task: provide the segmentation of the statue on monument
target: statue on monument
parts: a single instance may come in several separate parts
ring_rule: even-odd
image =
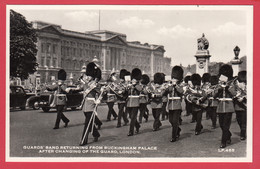
[[[209,42],[208,41],[205,37],[204,33],[203,33],[201,38],[197,39],[198,45],[198,50],[207,50],[209,46]]]

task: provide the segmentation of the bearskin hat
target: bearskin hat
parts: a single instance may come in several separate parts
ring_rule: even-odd
[[[183,79],[183,71],[182,67],[178,66],[174,66],[172,69],[171,79],[172,78],[179,80],[179,81]]]
[[[86,70],[86,74],[87,76],[91,76],[91,77],[95,78],[97,69],[98,68],[94,62],[90,62],[87,66]]]
[[[210,73],[204,73],[202,77],[202,81],[203,83],[210,82],[210,77],[211,77]]]
[[[66,80],[66,75],[67,75],[65,70],[64,69],[60,69],[58,72],[58,80]]]
[[[102,77],[102,72],[100,68],[97,68],[95,72],[95,77],[97,81],[100,81]]]
[[[191,75],[190,77],[189,75],[185,77],[184,80],[185,83],[189,83],[187,82],[191,80]]]
[[[165,80],[165,76],[167,76],[163,73],[161,73],[163,78],[163,82],[165,83],[166,81]]]
[[[164,83],[164,75],[161,73],[155,73],[154,76],[154,83],[159,84],[160,84],[160,85]]]
[[[127,71],[125,75],[126,76],[131,76],[131,72]]]
[[[124,79],[125,74],[126,76],[127,70],[125,69],[121,69],[120,72],[119,77],[120,79]]]
[[[217,85],[219,81],[219,80],[218,76],[214,75],[210,77],[210,81],[211,85]]]
[[[141,82],[143,85],[147,85],[150,81],[150,79],[148,75],[147,74],[143,74],[141,80]]]
[[[201,76],[200,75],[195,73],[195,74],[192,75],[191,78],[192,83],[195,87],[195,85],[199,85],[200,87],[201,83]]]
[[[233,76],[233,70],[231,66],[227,64],[225,64],[221,66],[219,70],[219,77],[222,75],[226,76],[228,79],[228,80],[232,80]]]
[[[240,71],[238,74],[238,80],[239,82],[243,82],[246,83],[247,81],[247,71]]]
[[[141,80],[142,76],[142,73],[140,69],[138,68],[134,68],[132,71],[131,75],[131,79]]]

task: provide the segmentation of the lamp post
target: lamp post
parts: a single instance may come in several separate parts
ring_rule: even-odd
[[[240,49],[237,45],[233,50],[235,55],[235,59],[240,59],[238,58],[240,51]]]
[[[240,57],[238,57],[240,52],[240,48],[237,46],[233,49],[235,56],[233,60],[231,60],[233,71],[233,75],[234,77],[238,75],[239,69],[239,65],[243,62],[238,58]]]

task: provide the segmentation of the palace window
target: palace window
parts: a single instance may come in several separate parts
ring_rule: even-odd
[[[61,66],[63,69],[64,65],[64,59],[61,59]]]
[[[57,45],[54,44],[53,47],[53,54],[56,54],[56,51]]]
[[[41,52],[44,53],[45,53],[45,48],[46,44],[45,43],[41,43]]]
[[[46,66],[49,67],[50,65],[50,57],[47,57],[46,62]]]
[[[53,61],[53,67],[57,67],[56,64],[56,60],[58,59],[54,58]]]
[[[70,48],[70,47],[67,47],[67,56],[70,56],[70,51],[71,53]]]
[[[47,43],[47,48],[46,46],[47,50],[47,53],[50,53],[51,51],[51,44],[49,43]]]
[[[40,61],[41,66],[45,66],[44,65],[45,58],[43,57],[41,57],[41,63]]]
[[[64,50],[62,46],[61,49],[61,55],[64,56]]]
[[[73,48],[73,56],[77,55],[76,54],[76,48]]]
[[[79,49],[79,56],[82,57],[82,54],[83,50],[81,49]]]

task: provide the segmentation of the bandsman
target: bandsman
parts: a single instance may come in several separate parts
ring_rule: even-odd
[[[191,123],[195,123],[196,121],[194,114],[193,116],[192,107],[192,103],[189,102],[186,97],[184,97],[185,104],[186,113],[186,117],[187,116],[191,115],[192,116]],[[184,79],[184,85],[185,83],[184,90],[184,96],[186,95],[186,93],[185,95],[186,91],[190,91],[187,89],[192,88],[191,76],[189,75],[187,75]]]
[[[202,90],[204,90],[204,92],[209,91],[211,85],[210,84],[210,77],[211,77],[210,73],[204,73],[202,76]],[[209,113],[209,108],[208,105],[205,109],[206,113],[206,118],[207,120],[210,119],[210,114],[209,116],[210,111]]]
[[[162,97],[165,93],[166,92],[166,88],[163,85],[164,79],[164,75],[161,73],[155,73],[154,75],[154,79],[153,83],[150,84],[149,92],[149,96],[151,100],[151,104],[152,112],[154,119],[153,127],[153,131],[157,131],[162,124],[160,120],[160,116],[162,112],[162,105],[163,105],[162,101]]]
[[[114,108],[113,108],[116,101],[116,96],[114,91],[113,91],[115,88],[117,82],[116,73],[114,72],[112,72],[109,77],[107,81],[108,85],[107,83],[106,93],[105,91],[106,95],[105,97],[107,98],[106,101],[108,108],[107,121],[111,121],[111,114],[114,118],[115,121],[117,117],[118,116],[115,111]]]
[[[118,117],[117,128],[121,127],[121,118],[123,117],[124,122],[124,126],[126,126],[129,122],[129,121],[127,117],[127,113],[125,109],[126,105],[127,91],[126,93],[125,82],[125,77],[127,73],[127,70],[125,69],[121,69],[120,72],[119,79],[120,77],[120,82],[118,84],[116,90],[117,88],[117,100],[119,113],[118,111]]]
[[[238,74],[237,80],[235,82],[235,88],[236,94],[234,98],[235,110],[236,114],[236,118],[240,128],[240,140],[245,140],[246,138],[247,112],[247,86],[246,88],[247,82],[247,75],[246,77],[247,72],[245,71],[240,71]]]
[[[182,100],[182,96],[184,92],[183,87],[181,84],[181,82],[183,78],[183,69],[179,66],[174,66],[172,69],[172,75],[171,73],[172,83],[168,88],[166,93],[168,94],[168,101],[169,119],[170,124],[171,122],[172,128],[172,136],[170,141],[173,142],[175,142],[180,136],[180,132],[181,130],[179,126],[179,120],[182,110],[182,106],[181,104]]]
[[[62,120],[65,124],[64,128],[65,127],[67,127],[69,122],[69,120],[63,113],[64,107],[66,104],[67,99],[66,94],[67,92],[68,94],[69,90],[67,90],[67,86],[64,83],[64,82],[66,79],[66,72],[64,69],[60,69],[58,72],[58,84],[53,85],[45,88],[50,91],[55,91],[54,95],[54,99],[53,101],[56,106],[57,112],[57,116],[54,128],[52,129],[59,129],[60,120]]]
[[[210,77],[210,83],[211,85],[209,90],[208,91],[209,105],[208,109],[210,118],[212,122],[212,127],[210,128],[215,129],[216,127],[217,116],[216,112],[218,104],[218,100],[217,99],[213,97],[213,93],[215,90],[218,84],[218,76],[214,75]]]
[[[168,116],[169,114],[166,109],[167,105],[168,99],[166,92],[165,93],[162,98],[163,105],[162,106],[162,121],[166,120],[165,119],[165,116],[167,120],[168,118]],[[164,75],[166,74],[162,73],[164,77],[164,84],[162,85],[166,86],[170,85],[170,79],[167,78],[171,76],[166,76]]]
[[[233,97],[236,95],[234,87],[233,78],[233,70],[231,66],[226,64],[220,67],[219,72],[219,84],[214,94],[214,98],[218,98],[220,100],[219,101],[216,112],[218,113],[220,127],[222,131],[221,145],[220,148],[225,148],[227,144],[231,144],[231,135],[232,135],[229,129],[231,124],[232,114],[235,110],[234,109]]]
[[[186,96],[188,101],[191,103],[192,103],[192,111],[196,121],[195,134],[195,135],[199,135],[200,134],[203,127],[201,123],[202,119],[202,114],[205,108],[206,107],[208,106],[206,102],[206,105],[205,103],[207,97],[206,94],[201,88],[201,77],[200,75],[195,73],[191,77],[191,79],[193,87],[188,89],[187,93],[186,91],[187,96]]]
[[[139,83],[140,79],[141,81],[142,74],[140,69],[136,68],[134,68],[131,73],[131,82],[127,87],[128,98],[127,99],[127,105],[128,109],[131,119],[129,131],[128,136],[133,136],[134,134],[134,128],[136,128],[136,133],[139,133],[140,124],[138,123],[137,118],[138,111],[139,107],[139,96],[142,89],[142,87]]]
[[[141,80],[142,90],[140,94],[140,101],[139,112],[140,110],[139,119],[139,123],[142,123],[142,118],[144,117],[146,122],[148,121],[148,117],[149,117],[147,113],[146,112],[148,101],[149,97],[148,99],[148,86],[147,86],[150,81],[150,79],[148,75],[144,74],[143,73]]]
[[[82,103],[81,107],[83,112],[85,116],[85,122],[82,136],[80,144],[80,146],[85,146],[88,142],[88,136],[91,131],[94,138],[94,142],[97,142],[100,135],[95,125],[94,126],[95,119],[97,116],[97,106],[100,102],[102,97],[101,97],[103,92],[103,88],[101,88],[100,84],[97,83],[98,79],[101,79],[101,72],[94,62],[90,62],[87,66],[86,69],[86,73],[83,78],[84,83],[81,84],[81,86],[75,89],[70,90],[83,91],[84,94]]]

